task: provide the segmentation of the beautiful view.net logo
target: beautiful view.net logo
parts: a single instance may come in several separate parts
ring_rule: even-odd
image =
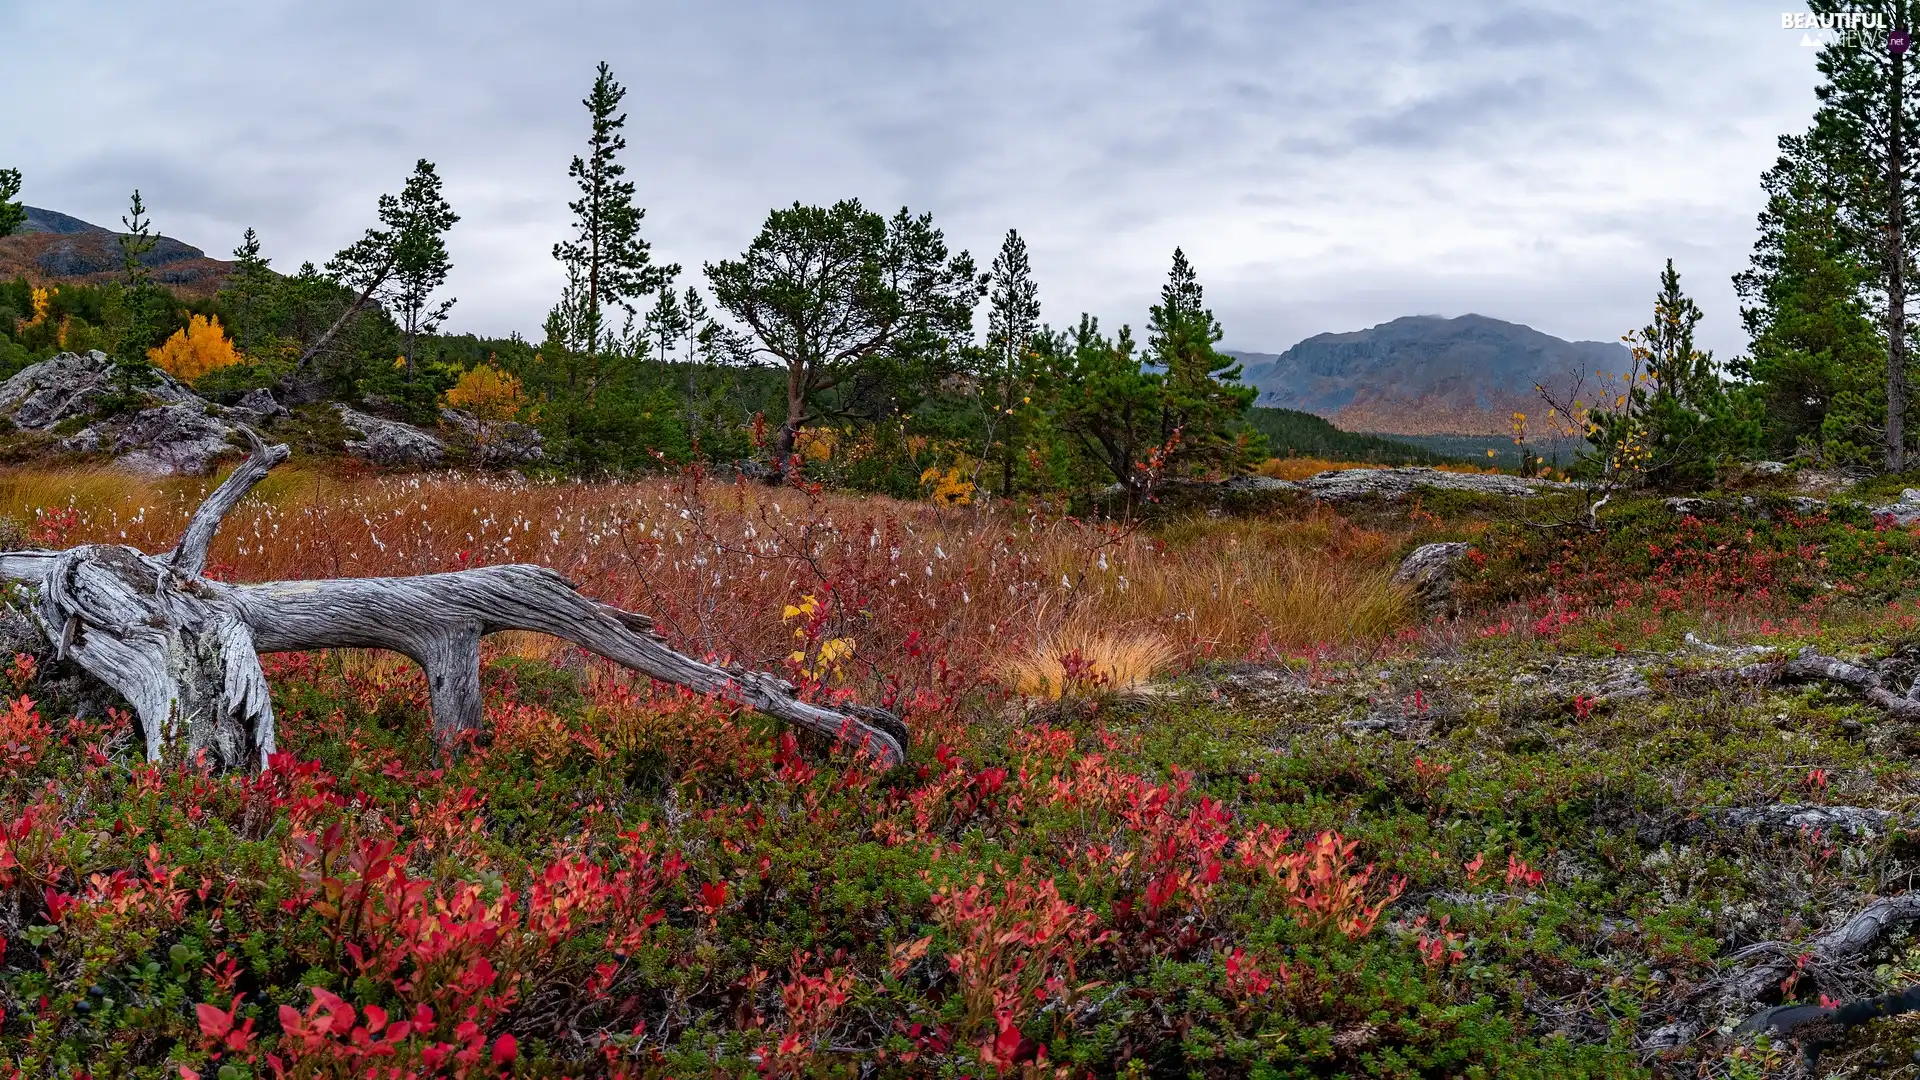
[[[1802,12],[1784,12],[1780,17],[1781,29],[1802,31],[1801,46],[1818,47],[1843,43],[1864,46],[1884,45],[1893,53],[1905,53],[1911,44],[1911,37],[1907,29],[1894,29],[1885,13],[1851,12],[1824,13]]]

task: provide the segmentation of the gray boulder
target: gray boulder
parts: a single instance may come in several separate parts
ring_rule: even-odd
[[[205,403],[178,402],[112,416],[90,425],[58,444],[65,451],[109,454],[123,469],[155,475],[204,474],[210,471],[217,459],[235,448],[230,438],[240,431],[234,423],[211,413]]]
[[[240,424],[247,418],[213,405],[164,372],[143,370],[134,384],[120,378],[117,367],[104,353],[94,351],[84,354],[64,353],[26,368],[0,384],[0,413],[22,431],[52,435],[55,429],[78,421],[85,424],[54,444],[59,451],[110,455],[120,466],[148,474],[201,474],[210,470],[217,459],[234,448]]]
[[[345,447],[349,453],[371,463],[385,467],[416,467],[440,465],[446,460],[447,445],[432,434],[411,425],[370,415],[336,402],[334,407],[344,425],[362,437],[357,440],[347,440]]]
[[[1764,521],[1772,519],[1772,507],[1768,501],[1750,496],[1740,496],[1736,498],[1715,498],[1699,496],[1677,496],[1663,500],[1667,509],[1678,516],[1692,516],[1700,518],[1751,517]],[[1787,496],[1778,501],[1796,515],[1812,515],[1825,510],[1828,505],[1824,500],[1807,496]]]
[[[1443,542],[1422,545],[1407,556],[1393,575],[1392,581],[1396,584],[1410,587],[1427,615],[1455,614],[1457,610],[1455,591],[1457,563],[1470,547],[1467,542]]]
[[[249,391],[231,406],[226,407],[228,414],[257,426],[263,426],[289,415],[289,410],[280,404],[269,390],[261,387]]]
[[[1908,488],[1903,490],[1899,499],[1890,504],[1872,508],[1873,514],[1877,517],[1884,517],[1901,526],[1910,526],[1920,521],[1920,489]]]
[[[544,460],[543,438],[538,430],[530,425],[511,421],[484,421],[463,410],[442,407],[439,414],[442,431],[450,445],[461,450],[469,464],[485,468],[511,468],[534,464]]]

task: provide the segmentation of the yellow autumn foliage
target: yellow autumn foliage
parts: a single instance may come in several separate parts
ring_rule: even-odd
[[[45,322],[50,310],[51,292],[48,288],[30,287],[30,295],[33,312],[31,318],[21,321],[18,327],[21,331]]]
[[[478,419],[486,421],[507,421],[518,415],[522,406],[522,384],[517,377],[490,363],[482,363],[462,373],[453,387],[446,391],[443,398],[448,406],[470,412]]]
[[[794,449],[810,461],[826,461],[832,458],[836,440],[835,434],[831,429],[803,428],[796,433]]]
[[[189,383],[210,371],[239,363],[244,359],[226,336],[217,317],[193,315],[186,328],[177,331],[159,347],[149,350],[148,357],[151,362],[176,378]]]
[[[921,485],[927,489],[929,499],[938,504],[952,506],[966,505],[970,503],[975,490],[975,484],[967,478],[963,471],[971,463],[964,459],[959,463],[945,469],[935,466],[924,470],[920,478]]]

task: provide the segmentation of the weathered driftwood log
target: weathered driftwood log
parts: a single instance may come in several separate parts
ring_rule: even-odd
[[[1889,689],[1881,671],[1805,649],[1788,659],[1781,651],[1765,647],[1730,649],[1698,642],[1689,635],[1690,643],[1711,652],[1737,655],[1743,658],[1766,653],[1774,653],[1775,659],[1729,668],[1675,672],[1676,677],[1693,685],[1727,689],[1744,685],[1766,685],[1783,682],[1825,681],[1839,684],[1855,691],[1868,703],[1901,720],[1920,720],[1920,682],[1916,682],[1904,696]]]
[[[1796,970],[1803,970],[1818,978],[1828,971],[1870,953],[1892,934],[1920,920],[1920,894],[1911,893],[1879,898],[1839,926],[1820,935],[1802,948],[1794,949],[1781,942],[1761,942],[1738,951],[1728,957],[1732,962],[1753,962],[1728,977],[1722,984],[1725,996],[1734,1001],[1758,1001]],[[1807,957],[1803,968],[1797,957],[1803,952]]]
[[[437,737],[445,749],[482,722],[478,643],[485,635],[504,630],[534,630],[559,637],[653,678],[714,696],[869,749],[886,765],[901,762],[907,731],[897,718],[881,710],[855,706],[830,709],[799,700],[792,685],[772,674],[723,668],[693,659],[666,646],[652,631],[651,619],[582,597],[568,580],[544,566],[508,565],[405,578],[336,579],[232,585],[202,577],[209,546],[223,518],[288,452],[285,446],[266,447],[248,430],[253,452],[197,510],[177,548],[159,557],[120,545],[88,545],[61,551],[0,552],[0,576],[29,587],[34,597],[31,613],[62,659],[69,658],[127,698],[142,722],[148,760],[160,760],[168,747],[180,742],[188,759],[204,751],[209,764],[227,768],[260,768],[274,749],[274,716],[258,653],[344,647],[391,649],[409,657],[425,669]]]

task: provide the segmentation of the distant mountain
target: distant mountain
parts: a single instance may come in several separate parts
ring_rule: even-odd
[[[1544,412],[1535,384],[1565,388],[1580,374],[1624,371],[1630,356],[1620,343],[1563,340],[1515,323],[1469,314],[1455,318],[1408,316],[1361,331],[1323,334],[1302,341],[1281,354],[1233,353],[1245,366],[1243,381],[1260,389],[1259,406],[1295,409],[1325,417],[1346,431],[1409,435],[1497,435],[1509,432],[1514,411],[1536,416]]]
[[[63,213],[29,206],[23,231],[0,239],[0,279],[24,276],[38,283],[99,283],[115,279],[123,273],[124,262],[119,240],[120,234]],[[200,249],[168,237],[158,237],[153,248],[142,259],[153,280],[189,294],[209,295],[218,290],[234,266],[233,262],[211,258]]]

